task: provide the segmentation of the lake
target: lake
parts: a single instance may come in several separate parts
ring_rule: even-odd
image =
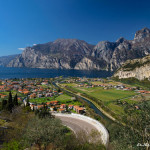
[[[51,78],[60,76],[67,77],[84,77],[95,78],[99,77],[100,78],[104,77],[109,77],[113,74],[112,72],[104,71],[96,71],[78,70],[70,70],[52,69],[48,69],[30,68],[14,68],[0,67],[0,79],[4,79],[19,78]]]

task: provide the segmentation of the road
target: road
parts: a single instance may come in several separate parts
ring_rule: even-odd
[[[101,140],[103,144],[107,146],[109,141],[109,135],[105,127],[99,122],[93,119],[82,115],[74,114],[55,114],[56,118],[59,118],[62,122],[62,123],[70,128],[75,134],[77,136],[84,132],[84,135],[85,133],[87,137],[90,137],[89,140],[90,141],[97,141]],[[94,136],[92,140],[91,136],[91,133],[94,133],[95,134],[95,138]],[[96,134],[99,133],[101,134]],[[96,140],[95,139],[96,137]]]

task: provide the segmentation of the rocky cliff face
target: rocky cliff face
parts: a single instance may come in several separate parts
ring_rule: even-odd
[[[46,68],[65,69],[73,69],[77,63],[81,61],[84,57],[89,56],[94,46],[87,43],[86,42],[74,39],[58,39],[58,40],[44,44],[39,44],[35,46],[31,47],[27,47],[24,51],[21,56],[17,57],[17,58],[10,62],[8,66],[13,67],[22,67],[41,68]]]
[[[129,78],[133,77],[138,79],[140,80],[149,79],[150,81],[150,56],[147,56],[141,59],[128,60],[128,61],[124,63],[124,64],[114,75],[114,77],[119,77],[119,79],[125,78]]]
[[[141,58],[149,54],[150,54],[150,30],[147,28],[145,28],[141,30],[136,32],[134,40],[127,40],[123,38],[119,38],[116,42],[103,41],[94,46],[89,44],[84,41],[79,40],[75,39],[59,39],[53,42],[51,42],[44,44],[39,44],[35,46],[31,47],[27,47],[23,53],[8,64],[9,67],[22,67],[43,68],[66,69],[94,70],[92,69],[100,70],[107,70],[114,71],[117,69],[127,60],[138,58]]]

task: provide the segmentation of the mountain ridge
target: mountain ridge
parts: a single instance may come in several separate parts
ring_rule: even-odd
[[[82,40],[74,39],[58,39],[52,42],[50,42],[43,44],[38,44],[32,47],[26,47],[22,54],[11,61],[7,66],[10,67],[24,67],[37,68],[60,69],[66,69],[89,70],[101,70],[114,71],[120,67],[126,60],[130,59],[141,58],[149,54],[150,54],[150,29],[146,28],[143,28],[135,33],[135,36],[133,40],[126,40],[125,38],[121,37],[115,42],[103,41],[98,42],[98,44],[94,45],[89,44],[86,42]]]

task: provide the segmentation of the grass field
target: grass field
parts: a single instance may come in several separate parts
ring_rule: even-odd
[[[82,105],[79,101],[75,101],[71,100],[71,96],[64,94],[54,97],[45,98],[43,97],[44,98],[39,98],[31,99],[28,101],[39,104],[44,103],[51,101],[57,100],[58,101],[62,104],[68,104],[77,105],[81,106]]]
[[[79,106],[82,105],[79,101],[75,101],[71,100],[71,96],[65,94],[61,95],[55,98],[57,99],[54,99],[62,103],[66,104],[79,105]]]
[[[121,90],[111,89],[106,90],[101,87],[87,88],[82,88],[84,87],[80,88],[79,87],[75,89],[77,89],[77,90],[83,93],[85,93],[89,95],[99,99],[105,102],[109,101],[113,101],[118,99],[122,99],[123,98],[133,96],[137,94],[133,91],[125,91]]]
[[[75,87],[79,85],[75,83],[74,83],[62,83],[62,86],[70,86]]]
[[[138,101],[134,100],[132,100],[132,98],[135,94],[136,95],[138,94],[133,91],[128,91],[118,90],[114,88],[110,89],[105,89],[102,87],[95,87],[91,88],[81,87],[73,86],[73,84],[68,84],[70,83],[66,84],[71,87],[77,91],[77,92],[81,93],[85,93],[90,96],[94,97],[102,101],[106,107],[107,106],[110,109],[115,113],[119,115],[124,115],[125,111],[124,113],[124,107],[116,104],[117,100],[125,101],[129,103],[129,104],[138,103]],[[100,82],[97,83],[100,84]]]

